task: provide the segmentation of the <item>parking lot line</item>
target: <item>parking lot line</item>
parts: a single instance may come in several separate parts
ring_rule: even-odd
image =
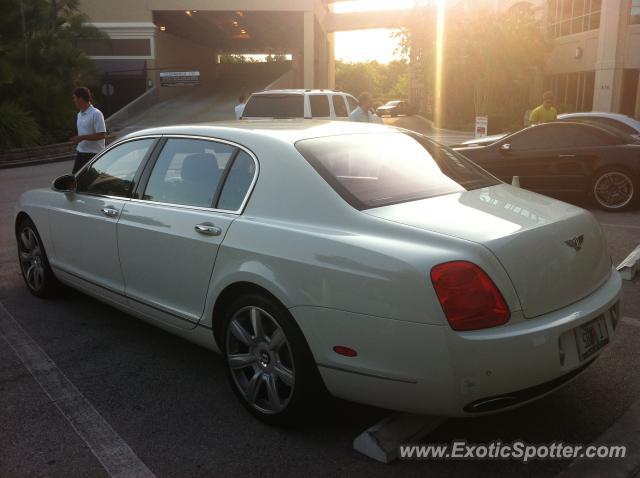
[[[126,443],[56,365],[53,361],[6,309],[0,302],[0,335],[5,340],[60,412],[67,420],[75,431],[82,439],[110,476],[115,478],[144,477],[150,478],[155,476]]]

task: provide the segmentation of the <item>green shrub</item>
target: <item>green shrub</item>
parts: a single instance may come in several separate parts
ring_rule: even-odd
[[[41,136],[39,128],[34,118],[18,104],[11,102],[0,103],[0,149],[6,149],[33,146],[38,144]]]

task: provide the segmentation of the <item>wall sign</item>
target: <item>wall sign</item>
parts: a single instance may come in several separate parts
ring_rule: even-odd
[[[160,72],[160,86],[194,86],[199,84],[200,80],[200,71],[185,71],[181,72]]]

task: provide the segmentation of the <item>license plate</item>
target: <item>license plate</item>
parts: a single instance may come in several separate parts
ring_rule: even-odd
[[[609,335],[604,317],[600,317],[588,323],[574,329],[579,355],[581,361],[587,358],[602,348],[609,343]]]

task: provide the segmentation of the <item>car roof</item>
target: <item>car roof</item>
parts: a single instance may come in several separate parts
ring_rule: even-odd
[[[291,119],[293,120],[248,120],[202,123],[157,127],[146,129],[131,133],[125,137],[130,138],[148,135],[179,135],[196,136],[225,139],[242,143],[242,141],[257,137],[270,138],[292,144],[300,140],[322,137],[350,134],[393,132],[403,131],[399,128],[378,124],[342,121]]]
[[[302,94],[309,93],[313,94],[317,93],[332,94],[348,94],[343,92],[335,90],[325,89],[275,89],[271,90],[266,90],[252,93],[252,95],[278,94]]]
[[[617,120],[626,123],[626,124],[638,126],[640,122],[634,118],[620,113],[602,112],[576,112],[572,113],[565,113],[558,116],[559,119],[567,118],[584,117],[591,117],[598,118],[596,117],[607,118]]]

